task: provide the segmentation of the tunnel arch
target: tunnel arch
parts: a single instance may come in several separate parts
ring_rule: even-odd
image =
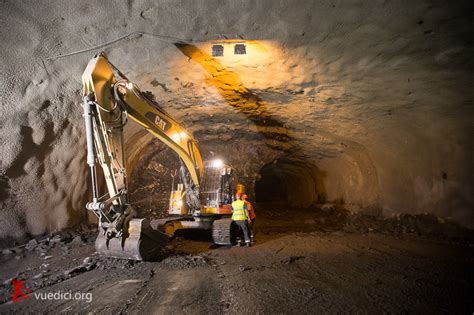
[[[325,174],[317,168],[311,161],[304,157],[300,156],[287,156],[273,161],[263,166],[260,170],[257,181],[255,183],[255,201],[258,203],[279,203],[286,204],[293,207],[299,207],[306,208],[315,203],[324,202],[326,198],[323,179]]]

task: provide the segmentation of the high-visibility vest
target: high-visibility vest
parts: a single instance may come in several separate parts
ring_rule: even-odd
[[[245,202],[242,200],[237,200],[232,203],[233,212],[232,216],[232,220],[237,221],[243,220],[247,220],[247,217],[245,213],[244,208]]]

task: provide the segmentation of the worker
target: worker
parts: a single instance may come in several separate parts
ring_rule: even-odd
[[[254,208],[250,202],[248,201],[248,197],[245,193],[244,195],[243,193],[242,198],[245,204],[246,208],[248,212],[248,228],[250,235],[251,242],[253,245],[254,239],[253,228],[256,216]]]
[[[242,200],[240,191],[235,194],[236,200],[232,204],[233,212],[232,216],[232,220],[236,223],[239,229],[243,233],[245,240],[246,246],[249,247],[251,246],[251,241],[249,235],[248,225],[248,221],[250,221],[248,212],[246,206],[245,202]]]

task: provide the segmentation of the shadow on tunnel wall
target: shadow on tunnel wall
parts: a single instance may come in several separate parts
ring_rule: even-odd
[[[278,202],[288,204],[292,206],[306,208],[317,202],[325,202],[324,175],[316,166],[302,151],[300,147],[296,144],[287,127],[279,120],[271,116],[267,109],[267,103],[253,91],[245,87],[238,73],[226,68],[218,60],[194,45],[186,43],[176,43],[175,45],[185,56],[199,64],[210,75],[205,83],[216,88],[228,105],[237,112],[242,114],[256,126],[256,131],[265,138],[267,146],[273,148],[278,147],[282,152],[282,156],[276,160],[262,168],[255,186],[256,202]]]
[[[176,46],[183,54],[203,67],[210,76],[206,81],[207,84],[216,88],[225,101],[236,111],[245,115],[247,119],[253,122],[257,128],[258,132],[262,134],[267,139],[292,143],[292,139],[283,123],[272,117],[267,110],[267,103],[251,90],[245,87],[240,77],[237,73],[226,68],[217,60],[194,45],[181,43],[177,43]]]

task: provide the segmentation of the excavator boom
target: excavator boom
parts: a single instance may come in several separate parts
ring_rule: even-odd
[[[83,86],[83,104],[87,144],[87,162],[91,171],[93,199],[85,206],[99,217],[99,224],[102,231],[96,241],[96,248],[98,252],[111,256],[133,259],[149,259],[166,239],[165,235],[151,228],[149,222],[144,219],[134,219],[135,212],[129,204],[128,197],[123,134],[123,129],[129,117],[135,121],[177,153],[182,163],[181,170],[182,178],[185,189],[186,201],[192,215],[199,215],[201,209],[199,197],[200,180],[203,175],[203,162],[196,141],[190,133],[157,104],[140,91],[139,87],[130,81],[108,61],[105,55],[101,53],[90,60],[82,76]],[[99,197],[96,170],[96,160],[101,166],[105,177],[108,193]]]

